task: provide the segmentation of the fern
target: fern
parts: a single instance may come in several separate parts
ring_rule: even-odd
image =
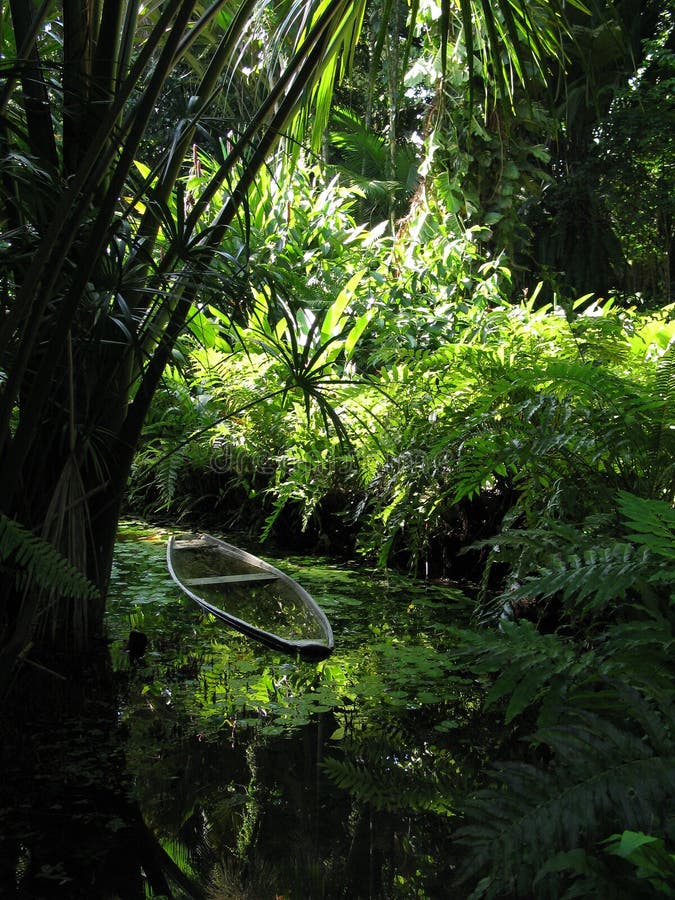
[[[402,737],[401,730],[374,728],[366,736],[348,741],[343,745],[345,752],[343,759],[327,758],[322,764],[332,781],[338,786],[358,798],[360,802],[367,803],[380,810],[389,811],[405,810],[450,815],[453,808],[449,798],[456,792],[451,789],[457,784],[456,762],[447,754],[441,751],[436,752],[427,746],[415,746],[416,736],[407,732]]]
[[[184,474],[188,458],[188,452],[186,448],[180,446],[167,453],[163,453],[156,464],[156,482],[160,498],[159,510],[170,510],[175,499],[180,477]]]
[[[339,760],[332,758],[324,761],[324,767],[330,778],[338,787],[347,791],[362,803],[366,803],[382,811],[431,812],[442,815],[451,815],[452,805],[448,797],[449,792],[447,782],[433,773],[428,772],[415,778],[409,772],[405,775],[395,770],[385,771],[374,771],[349,759]]]
[[[22,591],[29,588],[41,591],[50,596],[57,594],[74,599],[88,599],[97,596],[97,588],[48,542],[32,533],[18,522],[0,513],[0,564],[4,567],[16,570],[15,583],[17,590]]]
[[[409,535],[434,533],[434,521],[465,500],[510,488],[517,499],[516,511],[529,523],[538,520],[554,495],[557,499],[558,515],[577,522],[592,511],[609,511],[618,489],[656,496],[673,485],[675,449],[672,429],[667,427],[667,405],[655,389],[655,368],[651,366],[651,380],[644,383],[633,372],[617,374],[589,359],[535,357],[529,350],[517,353],[515,343],[509,356],[488,345],[483,347],[456,345],[434,354],[433,363],[426,359],[410,377],[428,380],[429,369],[435,372],[439,387],[432,397],[435,410],[432,427],[414,420],[420,412],[413,406],[397,447],[369,487],[378,511],[387,509],[386,536],[404,521]],[[384,469],[395,463],[397,479],[388,478]],[[424,490],[433,482],[433,501],[424,500]]]
[[[494,617],[506,609],[515,616],[524,605],[535,603],[542,604],[555,597],[560,598],[566,608],[564,616],[580,620],[601,622],[609,610],[613,615],[637,601],[655,611],[667,604],[666,599],[675,581],[675,510],[662,501],[645,499],[622,491],[617,494],[616,506],[624,522],[620,526],[608,516],[591,516],[577,526],[550,520],[533,529],[508,529],[498,537],[477,543],[474,547],[492,547],[487,575],[493,563],[508,562],[513,569],[506,588],[483,605],[483,616]]]
[[[495,897],[505,893],[521,897],[532,897],[536,876],[557,853],[593,846],[610,832],[626,827],[643,830],[666,828],[669,808],[675,798],[675,755],[672,751],[660,754],[640,733],[593,714],[572,709],[568,709],[564,724],[538,731],[532,739],[537,746],[546,746],[553,757],[548,767],[525,763],[504,763],[495,768],[495,785],[480,791],[468,806],[468,822],[457,834],[458,841],[469,848],[460,881],[474,878],[478,871],[489,871],[481,896]],[[561,887],[556,878],[547,878],[535,893],[536,897],[561,897]]]
[[[657,363],[655,378],[655,385],[659,395],[666,405],[666,408],[670,413],[671,420],[675,406],[675,342],[671,340],[670,344],[665,352],[659,359]]]
[[[456,837],[469,848],[462,876],[465,881],[484,875],[472,897],[514,896],[552,898],[595,895],[624,897],[617,886],[622,877],[632,878],[630,871],[620,874],[607,861],[602,842],[611,830],[634,829],[673,839],[670,811],[675,795],[675,668],[673,664],[674,637],[671,619],[636,602],[625,610],[632,616],[593,633],[591,643],[560,634],[541,635],[532,623],[503,621],[498,631],[457,632],[457,661],[483,677],[495,677],[486,694],[485,706],[501,706],[507,721],[521,724],[537,722],[522,762],[508,761],[495,766],[492,784],[479,790],[468,804],[466,825]],[[644,524],[646,508],[657,512],[657,534],[662,520],[661,507],[630,499]]]
[[[451,632],[457,645],[456,661],[459,666],[469,664],[473,673],[487,677],[499,673],[487,692],[484,703],[486,709],[508,698],[505,714],[507,723],[524,712],[528,707],[543,700],[552,690],[556,696],[563,685],[571,683],[578,673],[594,665],[594,653],[583,652],[570,641],[555,634],[541,636],[532,623],[525,621],[519,623],[504,621],[498,631],[472,631],[456,629]]]
[[[675,510],[665,502],[640,498],[625,492],[620,492],[618,496],[618,506],[627,527],[633,531],[627,535],[629,539],[641,544],[651,553],[670,562],[670,573],[675,579]]]
[[[634,619],[616,624],[608,628],[598,648],[598,672],[607,677],[629,683],[663,706],[672,704],[675,693],[675,676],[673,670],[673,660],[675,656],[675,640],[672,623],[664,617],[657,615],[641,621]]]
[[[630,589],[644,590],[648,572],[652,563],[649,553],[643,548],[636,548],[630,544],[615,542],[604,547],[596,546],[581,552],[572,552],[554,559],[549,566],[542,565],[536,575],[527,576],[522,583],[502,597],[513,605],[532,597],[547,599],[559,594],[568,605],[582,608],[584,615],[596,615],[626,596]]]

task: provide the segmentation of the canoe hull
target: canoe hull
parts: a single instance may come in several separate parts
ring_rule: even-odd
[[[189,534],[170,538],[167,548],[167,563],[170,574],[183,591],[202,608],[234,629],[276,650],[298,654],[304,659],[321,660],[329,656],[334,647],[333,633],[327,617],[305,589],[283,572],[261,559],[219,539],[206,534]]]

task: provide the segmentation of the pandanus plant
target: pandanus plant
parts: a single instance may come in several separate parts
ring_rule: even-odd
[[[326,125],[332,87],[348,68],[363,22],[365,0],[296,0],[277,9],[270,2],[264,22],[282,20],[269,42],[277,52],[274,77],[248,118],[222,142],[222,157],[196,195],[185,190],[197,127],[236,79],[247,31],[262,8],[259,0],[9,0],[0,13],[0,148],[2,189],[0,207],[0,550],[0,691],[16,660],[34,643],[79,652],[100,632],[120,504],[141,427],[174,345],[197,303],[228,295],[222,245],[264,161],[286,134],[294,147],[304,127],[319,141]],[[560,21],[557,0],[494,0],[494,6],[462,0],[455,35],[463,28],[470,61],[475,53],[470,19],[474,7],[488,24],[484,46],[492,52],[500,85],[506,82],[502,44],[516,46],[514,74],[531,73],[554,44]],[[161,149],[148,150],[147,127],[160,113],[172,78],[191,83],[189,102]],[[444,56],[454,7],[443,0],[441,49]],[[64,576],[62,558],[87,576],[91,590]],[[46,553],[44,540],[57,552]]]
[[[81,649],[100,629],[120,502],[139,433],[162,372],[194,303],[221,277],[220,293],[227,295],[227,273],[215,266],[218,250],[262,163],[287,129],[302,100],[320,87],[322,71],[347,65],[341,47],[354,45],[363,13],[363,4],[333,0],[286,32],[287,65],[238,134],[231,135],[228,150],[198,196],[187,202],[183,184],[197,125],[232,72],[255,9],[255,0],[205,2],[178,0],[143,5],[137,0],[65,0],[59,3],[11,0],[4,18],[0,142],[2,157],[2,284],[0,328],[0,508],[8,536],[1,548],[4,607],[0,613],[1,658],[6,671],[33,639]],[[148,123],[156,115],[170,77],[189,74],[194,84],[186,113],[150,165],[139,164]],[[24,541],[24,563],[29,556],[32,587],[15,579],[22,533],[40,534],[88,578],[95,589],[66,600],[49,576],[61,581],[47,554],[39,566]],[[205,211],[216,204],[218,210],[204,226]]]

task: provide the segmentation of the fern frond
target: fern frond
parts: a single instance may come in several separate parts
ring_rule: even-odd
[[[656,615],[643,620],[630,620],[609,627],[598,650],[598,672],[605,676],[625,682],[642,691],[664,707],[672,703],[675,696],[675,671],[672,666],[675,655],[675,637],[672,623],[663,616]]]
[[[565,706],[588,710],[620,720],[628,712],[639,723],[642,731],[651,735],[655,747],[667,747],[671,735],[661,723],[666,721],[670,730],[675,717],[672,698],[675,694],[675,670],[671,664],[675,640],[670,623],[662,617],[656,616],[643,620],[632,620],[612,626],[595,642],[595,646],[583,645],[558,633],[540,634],[533,623],[526,620],[518,622],[502,621],[498,630],[453,630],[451,634],[458,649],[455,653],[455,664],[464,667],[468,662],[473,673],[479,676],[496,676],[486,691],[484,709],[505,703],[505,721],[510,722],[530,708],[535,709],[539,726],[558,722]]]
[[[180,477],[184,473],[188,454],[186,447],[182,446],[175,449],[171,452],[164,453],[157,465],[156,481],[161,499],[161,508],[166,509],[170,508],[176,496],[176,492]]]
[[[34,588],[48,595],[58,594],[73,599],[88,599],[97,596],[97,588],[47,541],[35,535],[19,523],[0,512],[0,566],[16,570],[15,583],[18,590]]]
[[[618,506],[626,525],[633,533],[628,534],[628,538],[645,547],[649,552],[667,560],[672,565],[671,574],[675,582],[675,509],[665,502],[637,497],[622,490],[618,495]]]
[[[546,745],[553,754],[553,763],[546,769],[523,763],[506,763],[496,769],[494,786],[481,790],[470,804],[468,823],[458,832],[457,839],[469,848],[462,875],[465,880],[486,868],[490,873],[491,897],[505,892],[512,896],[532,897],[534,879],[547,861],[561,851],[565,852],[591,845],[606,836],[609,830],[663,828],[675,794],[675,754],[658,755],[646,740],[600,717],[571,711],[568,719],[563,725],[539,731],[534,740]],[[562,896],[552,885],[550,892],[539,891],[535,896],[546,897]]]
[[[601,516],[589,517],[577,526],[552,519],[533,529],[507,529],[498,537],[478,543],[474,547],[493,547],[490,563],[507,562],[513,567],[508,586],[485,606],[485,615],[494,617],[504,609],[517,610],[521,604],[561,597],[568,609],[576,609],[575,617],[596,618],[609,609],[618,609],[625,601],[640,602],[654,610],[668,596],[666,592],[675,584],[675,510],[663,501],[645,499],[621,490],[617,495],[616,505],[624,523],[624,535],[618,538],[616,517]]]
[[[536,575],[528,576],[521,585],[509,592],[508,599],[513,603],[529,597],[550,598],[559,593],[568,604],[584,607],[585,613],[599,613],[615,601],[624,598],[629,590],[644,586],[645,576],[652,560],[645,548],[636,548],[631,544],[616,542],[604,547],[599,546],[580,552],[573,552],[561,558],[554,559],[549,566],[542,566]]]
[[[675,342],[670,344],[667,350],[660,358],[657,363],[654,380],[656,389],[660,397],[666,405],[666,409],[670,411],[671,419],[675,408]]]
[[[442,815],[452,815],[453,808],[450,799],[455,792],[451,787],[457,782],[456,763],[445,752],[428,747],[415,746],[415,735],[409,734],[397,739],[391,729],[376,728],[366,736],[348,741],[343,746],[346,752],[343,758],[328,758],[321,764],[334,783],[362,801],[384,811],[427,811]]]
[[[507,723],[524,712],[529,707],[541,701],[552,692],[556,697],[561,684],[572,681],[579,671],[593,666],[593,651],[582,652],[570,641],[556,634],[541,635],[529,621],[516,622],[502,621],[499,631],[472,631],[456,629],[451,632],[459,648],[456,658],[460,665],[470,658],[472,671],[481,675],[499,674],[485,696],[486,709],[509,697],[505,713]]]

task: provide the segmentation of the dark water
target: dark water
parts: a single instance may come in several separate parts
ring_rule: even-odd
[[[57,727],[33,725],[34,734],[4,760],[6,777],[1,806],[0,896],[26,897],[105,897],[316,898],[463,897],[462,889],[451,888],[456,856],[451,840],[458,805],[485,753],[474,722],[478,689],[449,664],[450,627],[465,618],[470,604],[457,589],[425,585],[315,559],[270,560],[304,585],[327,613],[335,632],[336,650],[328,660],[313,664],[262,648],[203,613],[170,581],[165,564],[166,533],[129,524],[120,534],[109,604],[113,703],[83,702],[76,716]],[[130,630],[142,632],[150,641],[142,659],[132,664],[123,648]]]

